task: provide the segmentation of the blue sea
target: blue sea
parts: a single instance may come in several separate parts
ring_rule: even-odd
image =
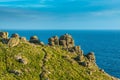
[[[80,45],[82,49],[83,49],[85,54],[86,54],[91,51],[95,52],[96,60],[97,63],[100,68],[104,69],[104,71],[105,71],[111,75],[116,77],[120,78],[120,31],[118,30],[113,31],[112,29],[111,31],[109,30],[104,31],[106,30],[5,30],[8,31],[10,35],[13,33],[17,33],[21,36],[25,36],[28,40],[30,37],[30,36],[37,35],[41,41],[42,41],[47,44],[48,42],[48,38],[52,36],[58,35],[59,36],[64,34],[67,33],[72,35],[75,41],[76,46],[77,45]]]

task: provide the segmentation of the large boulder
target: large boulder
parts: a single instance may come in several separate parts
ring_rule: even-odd
[[[7,44],[8,44],[9,47],[13,47],[18,45],[20,41],[19,39],[19,35],[17,34],[12,34],[12,35]]]
[[[8,37],[8,32],[0,32],[0,38],[2,38],[7,39]]]
[[[7,44],[8,42],[8,32],[0,32],[0,42],[4,43],[2,44]]]
[[[41,45],[43,46],[44,44],[45,43],[41,42],[37,36],[34,36],[30,37],[30,38],[29,42],[32,43],[36,44]]]
[[[40,41],[37,36],[31,36],[29,41],[30,43],[39,44],[40,42]]]
[[[71,35],[67,34],[63,35],[59,38],[59,45],[61,45],[67,48],[75,47],[74,46],[74,41]]]
[[[58,36],[54,36],[48,39],[48,44],[52,46],[57,45],[59,45],[59,40]]]

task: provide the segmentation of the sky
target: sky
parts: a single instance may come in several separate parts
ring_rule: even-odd
[[[33,29],[41,29],[39,30],[46,29],[63,29],[88,30],[116,30],[120,29],[120,0],[0,0],[0,29]]]

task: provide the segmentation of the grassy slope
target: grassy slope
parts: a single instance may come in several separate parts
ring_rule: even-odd
[[[11,48],[7,47],[4,43],[4,46],[1,42],[0,45],[0,80],[112,80],[111,77],[104,73],[100,72],[97,66],[93,66],[90,68],[84,67],[78,64],[74,59],[77,55],[78,54],[73,54],[66,51],[62,50],[62,48],[58,46],[54,47],[46,46],[43,46],[45,47],[32,45],[25,43],[21,43],[17,46],[13,48]],[[16,61],[15,58],[16,55],[20,55],[26,58],[27,58],[28,62],[29,63],[25,65]],[[19,70],[23,73],[20,76],[7,72],[10,70]],[[88,73],[92,72],[92,74],[91,75]]]

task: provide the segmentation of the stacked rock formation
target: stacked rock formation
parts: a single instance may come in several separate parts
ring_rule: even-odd
[[[73,53],[77,53],[79,55],[75,58],[77,62],[81,65],[85,67],[89,67],[93,65],[97,65],[95,63],[95,59],[94,52],[90,52],[86,55],[84,55],[83,50],[81,50],[80,46],[75,46],[74,41],[74,40],[71,35],[67,34],[65,34],[59,37],[61,38],[56,37],[58,36],[54,36],[48,39],[48,40],[49,43],[47,43],[51,46],[59,45],[63,47],[63,49],[67,50],[68,51]]]
[[[48,39],[48,44],[52,46],[57,45],[59,45],[59,40],[58,36],[54,36]]]
[[[74,41],[71,35],[67,34],[63,35],[59,38],[59,44],[66,48],[70,48],[74,47]]]
[[[67,34],[64,35],[62,35],[59,39],[58,36],[54,36],[49,38],[48,40],[48,44],[52,46],[57,45],[63,46],[65,48],[70,48],[74,47],[74,41],[71,35]]]
[[[70,34],[65,34],[59,37],[61,38],[58,38],[58,36],[54,36],[49,38],[48,40],[48,44],[51,46],[59,45],[64,47],[63,48],[63,49],[68,50],[70,52],[72,52],[81,53],[82,56],[82,52],[82,51],[80,47],[81,46],[75,46],[74,41],[74,40]]]
[[[83,60],[79,60],[78,63],[83,66],[87,67],[91,67],[92,65],[96,65],[96,61],[95,63],[96,60],[95,57],[94,52],[89,52],[87,55],[83,56],[80,55],[78,58],[80,59],[81,57],[82,59]]]
[[[95,60],[94,52],[89,52],[86,56],[90,62],[95,62],[96,58]]]

